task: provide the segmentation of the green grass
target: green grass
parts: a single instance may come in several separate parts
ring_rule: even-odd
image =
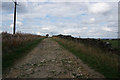
[[[5,71],[12,66],[13,66],[16,61],[20,58],[25,55],[32,49],[41,41],[45,38],[41,38],[36,40],[35,40],[31,42],[29,42],[23,46],[20,47],[16,49],[9,53],[8,53],[2,57],[2,64],[3,74],[4,72]],[[4,53],[3,52],[3,54],[4,54]]]
[[[88,66],[99,72],[105,76],[107,78],[120,78],[120,75],[118,71],[109,65],[105,64],[104,61],[100,60],[96,57],[94,55],[90,55],[84,52],[79,49],[80,50],[76,49],[74,49],[76,48],[71,45],[73,44],[67,44],[67,42],[62,42],[62,41],[58,39],[53,39],[69,51],[79,58],[86,64],[88,64]]]
[[[118,48],[118,40],[101,40],[105,42],[110,42],[111,43],[113,48]]]

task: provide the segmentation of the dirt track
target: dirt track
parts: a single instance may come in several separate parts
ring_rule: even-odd
[[[97,72],[96,72],[92,69],[91,69],[79,59],[73,55],[73,54],[66,50],[62,47],[56,42],[49,38],[46,38],[26,56],[16,63],[16,65],[12,68],[11,69],[7,76],[7,78],[77,78],[103,78],[105,77]]]

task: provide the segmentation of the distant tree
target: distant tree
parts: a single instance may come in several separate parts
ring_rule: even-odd
[[[50,34],[46,34],[46,37],[50,36],[48,35]]]

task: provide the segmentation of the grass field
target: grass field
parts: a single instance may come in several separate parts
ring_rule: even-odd
[[[92,68],[97,71],[104,75],[106,78],[118,78],[120,77],[119,70],[119,66],[120,64],[118,60],[119,58],[120,57],[114,54],[110,54],[102,52],[99,48],[94,48],[83,45],[85,44],[80,43],[76,43],[72,41],[59,38],[52,38],[65,48],[71,52],[79,58],[85,63]]]
[[[113,48],[117,48],[118,50],[118,41],[120,40],[101,40],[105,42],[110,42],[111,43]]]
[[[3,36],[2,45],[3,43],[2,48],[2,52],[3,50],[2,55],[2,66],[3,72],[4,74],[6,70],[7,71],[11,66],[13,66],[16,61],[20,58],[25,55],[32,49],[43,39],[44,39],[44,37],[28,34],[17,34],[13,36],[12,35],[7,33],[4,33],[2,34]]]

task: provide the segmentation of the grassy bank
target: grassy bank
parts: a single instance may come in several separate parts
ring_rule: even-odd
[[[85,44],[80,43],[76,43],[72,41],[58,38],[52,38],[65,48],[81,59],[84,63],[88,64],[89,67],[90,65],[90,67],[104,75],[106,78],[119,78],[120,75],[118,70],[119,70],[119,63],[118,58],[120,57],[114,54],[110,54],[102,52],[99,48],[94,48],[87,46],[83,45]]]
[[[36,38],[35,34],[33,39],[32,37],[34,36],[32,35],[33,36],[25,41],[23,38],[23,37],[24,36],[20,37],[17,41],[16,38],[14,38],[12,39],[16,41],[16,42],[12,44],[7,44],[5,42],[9,43],[12,41],[7,39],[6,41],[4,40],[3,39],[3,43],[2,41],[4,47],[3,48],[4,52],[3,50],[2,57],[2,66],[3,74],[12,66],[13,66],[16,61],[23,56],[24,56],[34,48],[40,41],[44,39],[44,37],[37,36]],[[19,40],[21,40],[21,43],[22,44],[19,44]],[[10,45],[11,45],[12,48],[9,48]],[[22,41],[21,39],[21,37],[23,39]]]

